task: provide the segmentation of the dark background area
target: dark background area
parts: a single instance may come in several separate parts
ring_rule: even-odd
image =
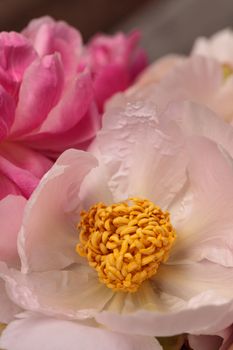
[[[26,26],[30,19],[47,14],[57,19],[62,19],[79,29],[82,33],[84,40],[87,41],[94,33],[98,32],[113,33],[120,30],[128,32],[135,28],[139,28],[143,34],[142,43],[148,52],[151,60],[170,52],[184,53],[188,53],[196,36],[204,35],[209,36],[219,29],[231,26],[233,22],[233,0],[49,0],[0,0],[0,30],[15,30],[19,31]]]

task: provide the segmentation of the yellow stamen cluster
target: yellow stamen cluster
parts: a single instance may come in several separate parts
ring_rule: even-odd
[[[80,243],[77,244],[76,250],[79,255],[87,258],[89,265],[96,269],[98,273],[99,280],[115,291],[134,292],[138,289],[142,282],[151,277],[156,273],[161,262],[165,262],[176,236],[175,231],[170,222],[169,212],[165,212],[148,200],[136,198],[132,198],[127,201],[120,203],[107,206],[101,202],[94,205],[87,211],[81,212],[81,220],[78,226],[80,233]]]
[[[7,325],[3,323],[0,323],[0,335],[4,329],[5,329]]]
[[[231,75],[232,77],[233,71],[233,67],[231,65],[227,64],[223,64],[222,67],[223,72],[223,76],[224,80],[228,80],[226,79],[229,78]]]

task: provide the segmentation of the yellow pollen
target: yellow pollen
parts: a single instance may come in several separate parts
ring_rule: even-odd
[[[230,65],[226,63],[225,63],[223,64],[222,65],[223,75],[223,79],[226,80],[231,76],[232,76],[233,72],[233,67]]]
[[[130,198],[129,200],[108,206],[102,203],[98,203],[94,205],[87,211],[81,211],[81,220],[78,225],[80,242],[76,245],[76,251],[81,257],[86,257],[91,267],[95,268],[98,273],[99,280],[107,286],[115,291],[132,292],[136,292],[142,282],[155,275],[161,263],[167,260],[170,250],[176,237],[176,233],[170,222],[170,216],[168,212],[164,212],[150,201],[145,199],[135,198]]]

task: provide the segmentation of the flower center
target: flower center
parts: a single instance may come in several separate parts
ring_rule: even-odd
[[[124,202],[107,206],[101,202],[94,205],[87,211],[81,212],[81,220],[78,226],[80,233],[80,243],[77,244],[76,251],[79,255],[87,258],[89,265],[96,269],[100,281],[115,291],[132,292],[136,292],[142,282],[156,274],[160,264],[167,260],[169,253],[176,236],[175,231],[170,222],[170,216],[168,212],[164,212],[150,201],[145,199],[136,198],[132,198]]]
[[[225,63],[222,65],[223,75],[224,80],[228,80],[226,79],[229,78],[231,75],[232,77],[233,71],[233,67],[230,65],[226,63]]]

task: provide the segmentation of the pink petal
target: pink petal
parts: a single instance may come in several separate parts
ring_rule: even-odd
[[[18,167],[0,155],[0,172],[7,177],[19,188],[22,195],[28,198],[36,187],[39,181],[39,179],[32,174],[27,170]]]
[[[11,95],[16,96],[18,89],[19,84],[21,81],[25,70],[37,56],[33,48],[30,44],[30,42],[21,35],[15,32],[9,32],[11,33],[4,32],[0,32],[0,48],[0,82],[4,87]]]
[[[95,347],[95,350],[119,350],[117,349],[126,350],[163,350],[154,337],[142,337],[135,335],[126,335],[112,332],[106,329],[97,328],[91,323],[84,324],[65,320],[60,320],[32,314],[11,323],[2,334],[0,342],[0,347],[13,350],[31,350],[33,345],[34,350],[62,350],[66,349],[73,350],[79,349],[82,350],[91,350]]]
[[[76,69],[78,63],[78,59],[81,53],[82,47],[82,39],[80,33],[74,28],[70,26],[66,23],[62,21],[54,21],[50,16],[47,16],[32,20],[26,28],[21,33],[30,40],[35,49],[42,58],[45,55],[52,54],[59,51],[66,73],[66,78],[67,80],[70,76]]]
[[[129,85],[130,80],[129,79],[129,75],[125,67],[119,64],[110,64],[107,66],[102,68],[102,70],[99,70],[95,78],[94,83],[95,97],[100,111],[103,111],[104,102],[109,98],[115,93],[119,91],[124,91]]]
[[[95,94],[96,100],[100,111],[103,112],[104,102],[116,92],[125,90],[132,82],[139,73],[144,69],[147,64],[146,56],[143,50],[137,47],[140,36],[138,32],[132,32],[129,36],[119,33],[114,36],[100,35],[95,36],[87,45],[82,57],[82,59],[79,65],[79,71],[84,67],[88,67],[92,73],[93,77]]]
[[[0,220],[1,224],[0,247],[0,260],[4,261],[11,265],[17,265],[19,260],[17,249],[17,238],[20,227],[22,223],[23,212],[26,203],[26,199],[21,196],[10,195],[0,200]]]
[[[85,73],[81,73],[80,75],[71,80],[64,93],[59,103],[49,114],[44,122],[39,129],[38,133],[44,133],[49,132],[53,134],[58,133],[64,132],[70,129],[76,125],[83,117],[87,111],[91,103],[93,96],[92,85],[90,75]]]
[[[77,258],[75,251],[76,239],[75,220],[77,220],[75,213],[80,204],[78,196],[80,185],[86,175],[92,168],[96,166],[96,159],[89,154],[81,151],[69,150],[62,154],[55,164],[42,180],[28,202],[20,235],[19,244],[19,252],[21,257],[23,269],[28,270],[32,269],[38,271],[46,269],[62,268],[74,262]]]
[[[14,100],[0,85],[0,141],[1,141],[7,137],[10,131],[11,126],[14,120],[15,104]]]
[[[22,194],[18,186],[12,181],[7,176],[0,172],[0,200],[4,198],[8,195],[11,194],[20,195]]]
[[[86,150],[90,143],[93,139],[100,128],[101,117],[97,110],[95,105],[92,105],[89,110],[84,116],[81,121],[76,124],[72,129],[67,131],[67,132],[55,134],[51,133],[44,133],[26,138],[25,141],[28,145],[32,147],[42,151],[47,155],[53,158],[57,158],[62,152],[69,148],[76,148]]]
[[[41,59],[35,60],[27,70],[25,73],[23,81],[20,88],[18,105],[17,105],[15,121],[12,130],[14,137],[30,132],[41,124],[47,116],[50,111],[59,101],[63,87],[63,83],[64,75],[58,55],[52,55],[50,56],[45,56]]]
[[[29,148],[25,147],[19,143],[12,143],[8,142],[6,143],[2,143],[0,150],[0,155],[5,158],[14,165],[19,168],[27,171],[32,174],[39,179],[50,169],[53,164],[53,162],[39,153]],[[14,180],[13,176],[12,178],[13,182]]]

